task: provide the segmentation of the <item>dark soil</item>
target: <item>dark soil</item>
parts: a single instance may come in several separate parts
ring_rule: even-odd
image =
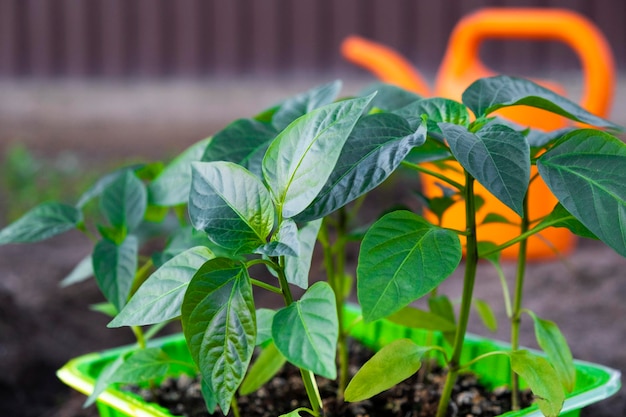
[[[436,413],[439,399],[445,380],[445,374],[440,366],[429,367],[424,366],[415,376],[367,400],[356,403],[347,403],[337,399],[337,382],[318,377],[320,393],[324,401],[325,417],[363,417],[368,416],[391,417],[433,417]],[[310,407],[298,369],[289,365],[284,366],[281,372],[267,384],[254,393],[238,398],[240,415],[250,417],[275,417],[289,412],[300,407]],[[467,373],[460,375],[452,395],[452,401],[449,407],[449,415],[461,417],[492,417],[511,410],[511,391],[506,387],[498,387],[491,392],[479,383],[475,375]],[[201,393],[199,380],[184,376],[177,379],[172,378],[165,381],[158,390],[128,388],[148,401],[155,402],[170,410],[173,414],[188,417],[209,417]],[[350,345],[351,373],[354,374],[373,353],[354,341]],[[528,390],[521,394],[522,406],[527,407],[533,399]],[[219,412],[212,416],[224,416]]]

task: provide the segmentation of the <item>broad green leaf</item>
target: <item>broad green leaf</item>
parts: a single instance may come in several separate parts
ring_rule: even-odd
[[[394,113],[407,119],[412,127],[418,127],[422,122],[422,116],[426,114],[429,133],[432,131],[439,131],[438,123],[443,122],[452,123],[458,125],[467,126],[470,122],[470,117],[466,107],[462,104],[446,98],[434,97],[413,102],[404,107],[394,111]]]
[[[409,339],[399,339],[385,346],[363,365],[350,382],[345,391],[345,401],[354,402],[365,400],[390,388],[410,377],[418,371],[421,366],[421,357],[432,348],[419,346]]]
[[[493,212],[486,214],[482,221],[479,223],[484,224],[494,223],[505,224],[514,224],[513,222],[503,215],[498,213],[494,213]]]
[[[285,218],[293,217],[305,209],[315,198],[331,175],[344,144],[362,112],[372,98],[370,97],[352,99],[330,104],[312,111],[299,118],[282,131],[270,145],[263,160],[263,176],[271,191],[276,205],[280,208],[279,215]]]
[[[60,286],[65,287],[77,283],[84,281],[93,276],[93,271],[92,260],[91,255],[88,255],[78,263],[70,273],[61,281]]]
[[[379,113],[362,117],[356,124],[342,149],[338,160],[333,171],[321,190],[308,207],[295,218],[299,221],[308,221],[321,218],[336,210],[376,187],[392,174],[413,147],[419,146],[424,143],[426,135],[425,126],[420,126],[415,129],[410,128],[405,120],[398,116],[388,113]]]
[[[94,274],[98,286],[107,300],[113,304],[120,311],[127,302],[137,269],[138,245],[138,241],[135,236],[129,235],[122,243],[118,245],[108,240],[104,239],[98,242],[94,248],[92,256],[92,261]]]
[[[214,394],[218,404],[226,415],[229,411],[230,403],[244,376],[253,353],[256,337],[255,309],[250,278],[244,265],[238,262],[222,258],[216,258],[205,263],[195,275],[189,284],[182,306],[182,321],[183,329],[191,354],[199,369],[202,376]]]
[[[198,231],[191,226],[184,226],[175,230],[169,235],[169,239],[163,251],[152,256],[153,262],[158,269],[160,267],[166,262],[183,252],[197,246],[203,246],[207,247],[215,253],[216,257],[222,255],[213,249],[217,246],[210,241],[205,233],[201,231]]]
[[[521,376],[529,386],[542,413],[547,417],[554,417],[558,416],[563,405],[565,396],[563,388],[554,369],[546,359],[532,354],[525,350],[509,352],[512,370]]]
[[[559,139],[566,134],[574,130],[574,128],[570,127],[564,128],[546,132],[539,129],[530,129],[529,133],[525,136],[531,148],[545,149],[544,147]]]
[[[446,196],[446,195],[435,197],[429,198],[419,192],[419,195],[426,205],[431,213],[432,212],[438,219],[440,223],[442,221],[442,217],[447,210],[449,208],[456,203],[459,199],[455,195],[451,196]]]
[[[574,216],[566,210],[561,203],[557,203],[551,213],[540,222],[538,226],[542,226],[548,224],[553,227],[565,227],[578,236],[594,239],[598,239],[598,237],[594,234]]]
[[[548,89],[529,80],[520,78],[500,75],[479,79],[470,85],[462,94],[462,102],[473,111],[477,118],[484,116],[501,108],[510,106],[523,105],[543,109],[577,121],[600,127],[615,128],[619,130],[619,126],[590,113],[572,101],[561,96]]]
[[[147,192],[145,186],[136,176],[132,171],[128,170],[121,175],[104,189],[100,202],[101,208],[106,218],[113,227],[118,229],[122,228],[131,231],[139,225],[143,218],[147,207]]]
[[[490,305],[486,301],[479,299],[473,299],[472,304],[479,316],[485,327],[489,330],[493,332],[497,331],[498,326],[496,317]]]
[[[366,96],[375,92],[377,93],[373,100],[370,103],[368,108],[375,108],[390,112],[404,107],[411,103],[422,99],[422,97],[414,93],[392,84],[380,83],[373,83],[357,93],[360,96]]]
[[[447,295],[440,294],[438,295],[430,296],[428,299],[428,303],[430,312],[447,320],[448,321],[456,324],[456,318],[453,304]],[[444,339],[451,345],[453,345],[456,334],[456,330],[452,330],[443,332]]]
[[[261,168],[261,162],[267,148],[272,140],[277,135],[278,131],[271,126],[253,119],[240,119],[229,124],[226,128],[214,135],[211,141],[207,147],[201,160],[206,162],[221,161],[233,162],[246,168],[258,177],[262,177]]]
[[[523,201],[527,191],[530,178],[530,151],[529,146],[521,133],[503,125],[489,124],[475,134],[463,127],[447,123],[440,123],[439,125],[450,146],[450,150],[461,165],[490,192],[501,201],[521,216],[523,212]]]
[[[298,232],[297,238],[299,243],[300,252],[298,257],[285,257],[285,274],[288,282],[304,289],[308,288],[309,282],[309,273],[313,254],[317,237],[322,223],[322,219],[309,222],[302,227]]]
[[[203,264],[216,256],[206,247],[194,247],[178,255],[167,262],[147,278],[120,312],[108,325],[108,327],[137,326],[152,324],[166,321],[180,316],[183,299],[189,283],[193,277]]]
[[[312,411],[306,408],[302,407],[301,407],[284,414],[283,414],[278,417],[302,417],[301,411],[307,413],[304,415],[309,416],[314,415]]]
[[[256,311],[257,334],[256,341],[256,345],[261,345],[267,342],[272,339],[271,330],[272,324],[275,313],[275,311],[270,309],[261,308]]]
[[[531,311],[527,311],[533,319],[536,339],[540,347],[547,355],[550,362],[556,371],[560,381],[568,392],[572,392],[574,388],[576,380],[576,369],[571,351],[565,338],[556,324],[552,321],[541,319]]]
[[[76,205],[77,208],[81,209],[89,202],[95,198],[101,195],[102,193],[107,187],[129,171],[134,171],[139,169],[144,165],[136,165],[124,167],[116,170],[106,175],[101,178],[84,193],[79,199]]]
[[[626,257],[626,169],[626,145],[618,139],[606,133],[590,129],[581,129],[567,135],[551,149],[540,157],[537,163],[539,173],[561,204],[597,237],[621,255]]]
[[[149,184],[148,189],[150,203],[159,206],[173,206],[187,203],[188,199],[191,182],[191,162],[200,161],[211,139],[207,138],[191,146],[167,165],[163,171]]]
[[[39,205],[28,212],[16,221],[0,231],[0,244],[34,242],[41,241],[75,228],[83,219],[82,212],[75,207],[59,203],[52,202],[48,202]]]
[[[211,388],[204,379],[201,379],[201,392],[208,412],[211,414],[215,413],[217,406],[217,399]]]
[[[269,192],[257,177],[242,167],[232,162],[196,162],[192,164],[192,186],[189,199],[189,214],[193,225],[196,229],[205,231],[214,243],[236,254],[241,253],[249,253],[265,242],[272,230],[274,223],[274,209]]]
[[[336,378],[336,368],[335,361],[338,332],[338,321],[334,293],[331,287],[325,282],[318,282],[310,287],[304,294],[301,299],[276,312],[272,326],[272,336],[277,348],[287,360],[300,368],[304,368],[324,377],[331,379]]]
[[[119,356],[111,365],[104,369],[97,380],[93,391],[87,400],[85,406],[91,405],[104,390],[112,383],[131,383],[135,384],[164,376],[170,371],[171,359],[159,348],[147,348],[136,350],[126,355]]]
[[[453,272],[461,260],[461,245],[458,237],[454,232],[434,226],[422,218],[408,211],[396,211],[384,216],[370,228],[361,245],[357,269],[357,295],[363,310],[364,321],[373,321],[390,315],[431,291]]]
[[[286,362],[286,360],[283,355],[279,352],[274,344],[270,343],[264,348],[250,368],[239,389],[239,395],[247,395],[254,392],[276,375],[281,369]]]
[[[310,90],[292,97],[284,101],[273,115],[272,120],[272,124],[278,132],[282,130],[299,117],[304,115],[315,109],[333,102],[341,89],[342,85],[341,81],[337,80],[336,81],[316,87]]]
[[[255,252],[269,257],[283,256],[296,257],[300,254],[300,246],[298,238],[298,232],[296,223],[290,219],[284,219],[281,223],[278,231],[274,234],[269,242],[256,249]]]
[[[414,307],[407,306],[386,318],[393,322],[407,327],[423,329],[431,331],[437,331],[448,332],[457,330],[454,322],[447,319],[434,313],[425,311]]]

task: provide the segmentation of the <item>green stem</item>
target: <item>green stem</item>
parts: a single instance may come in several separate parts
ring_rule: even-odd
[[[515,351],[519,349],[519,337],[522,309],[523,290],[526,266],[527,254],[527,238],[520,242],[518,253],[516,273],[515,290],[513,304],[513,308],[511,316],[511,350]],[[519,380],[518,376],[515,372],[511,371],[511,380],[512,410],[519,410]],[[529,216],[528,195],[527,193],[523,203],[523,216],[521,220],[521,227],[520,234],[523,235],[528,231],[529,223]]]
[[[134,334],[136,338],[138,346],[141,350],[146,348],[146,340],[144,336],[144,334],[140,326],[130,326],[130,327]]]
[[[452,355],[448,364],[448,372],[440,400],[437,412],[437,417],[442,417],[446,416],[448,407],[460,367],[460,360],[472,303],[473,291],[476,275],[478,259],[476,228],[476,213],[474,195],[474,178],[467,172],[465,172],[465,180],[464,195],[466,210],[466,228],[468,232],[466,244],[466,255],[463,291],[458,323],[455,338]]]
[[[300,370],[302,379],[313,411],[317,417],[320,415],[320,410],[323,410],[323,405],[315,379],[314,374],[310,371],[301,368]],[[284,256],[280,256],[278,262],[279,267],[277,270],[280,287],[286,307],[293,303],[293,298],[284,271],[285,260]]]
[[[281,288],[276,287],[270,284],[251,278],[251,282],[252,284],[269,291],[278,294],[282,294],[282,292]]]
[[[345,237],[347,233],[347,215],[345,209],[341,208],[338,213],[339,219],[337,231],[337,238],[333,252],[335,253],[335,286],[334,290],[338,320],[338,348],[339,364],[338,395],[339,399],[343,399],[343,396],[348,383],[348,359],[347,334],[344,327],[343,309],[345,302],[344,294],[346,285],[345,270],[346,242]]]
[[[131,288],[129,295],[129,299],[134,294],[150,275],[150,272],[154,265],[151,258],[150,258],[138,269],[135,275]]]
[[[465,187],[461,184],[449,178],[444,175],[428,169],[418,164],[411,163],[407,161],[402,161],[401,163],[403,166],[411,168],[417,171],[434,177],[452,186],[460,191],[464,191]]]
[[[234,417],[240,417],[240,411],[235,397],[233,397],[231,401],[231,408]]]

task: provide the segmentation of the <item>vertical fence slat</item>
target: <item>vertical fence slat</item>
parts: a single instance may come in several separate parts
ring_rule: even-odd
[[[28,55],[31,74],[38,77],[44,77],[51,74],[52,69],[51,50],[51,42],[50,11],[51,3],[45,0],[28,0],[29,36]]]
[[[162,69],[161,54],[162,31],[161,30],[161,16],[163,4],[160,0],[138,0],[137,27],[138,30],[137,35],[137,64],[138,76],[144,76],[153,77],[160,74]]]
[[[301,72],[310,72],[314,71],[318,64],[318,53],[319,45],[318,38],[321,36],[319,32],[322,28],[317,18],[319,5],[318,1],[305,1],[301,2],[294,2],[292,33],[292,53],[295,70]]]
[[[64,61],[62,67],[66,75],[71,76],[84,76],[88,74],[89,64],[88,65],[87,46],[88,33],[86,29],[86,19],[85,2],[81,0],[64,0],[62,6],[65,17],[64,32],[64,51],[63,55]]]
[[[252,54],[251,61],[253,66],[252,70],[255,75],[268,75],[279,72],[281,70],[278,65],[279,57],[278,51],[283,45],[284,39],[280,39],[278,30],[280,25],[284,23],[279,20],[279,4],[277,0],[264,0],[263,2],[253,1],[248,4],[253,18],[252,27],[247,29],[243,28],[245,42],[250,44]]]
[[[133,42],[125,28],[124,22],[130,12],[127,5],[123,5],[122,0],[99,0],[100,30],[99,36],[102,67],[100,73],[106,77],[120,77],[129,73],[127,71],[128,65],[125,52],[129,49]],[[90,35],[94,35],[90,28]]]
[[[18,52],[17,44],[18,42],[18,26],[17,7],[16,2],[21,0],[5,0],[0,2],[0,76],[5,76],[10,77],[19,75]]]
[[[240,4],[239,0],[224,1],[218,0],[212,0],[213,14],[208,22],[212,27],[210,44],[208,44],[213,51],[213,55],[214,59],[212,67],[216,75],[232,75],[240,70],[239,61],[239,50],[241,42],[241,32],[242,28],[238,20]]]
[[[202,53],[199,43],[199,23],[201,19],[199,17],[199,8],[196,0],[179,0],[174,10],[175,16],[175,32],[173,36],[175,40],[175,51],[173,57],[175,61],[175,66],[174,70],[176,75],[186,76],[190,75],[195,76],[199,75],[200,71],[200,57]]]

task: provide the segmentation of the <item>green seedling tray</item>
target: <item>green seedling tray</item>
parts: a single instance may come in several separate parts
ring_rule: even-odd
[[[621,385],[619,371],[603,366],[576,360],[577,378],[574,391],[567,395],[561,415],[570,417],[578,416],[583,407],[602,400],[616,393]],[[349,305],[344,316],[347,324],[354,323],[350,329],[351,335],[368,347],[378,349],[394,340],[401,338],[409,338],[420,344],[427,344],[428,332],[404,327],[384,320],[366,324],[358,320],[360,314],[358,309]],[[56,373],[65,384],[88,396],[93,390],[97,376],[105,365],[133,347],[128,346],[85,355],[72,359]],[[102,417],[173,417],[167,410],[153,403],[147,403],[138,396],[111,386],[100,395],[96,404]],[[510,380],[510,366],[508,358],[502,355],[494,355],[478,362],[471,368],[488,387],[495,387],[508,384]],[[471,335],[466,338],[461,363],[473,357],[496,350],[508,349],[509,344]],[[161,346],[172,358],[189,359],[190,355],[182,333],[153,340],[150,345]],[[521,417],[542,416],[536,405],[522,410],[503,414],[507,417]],[[443,339],[438,333],[430,341],[445,347]]]

